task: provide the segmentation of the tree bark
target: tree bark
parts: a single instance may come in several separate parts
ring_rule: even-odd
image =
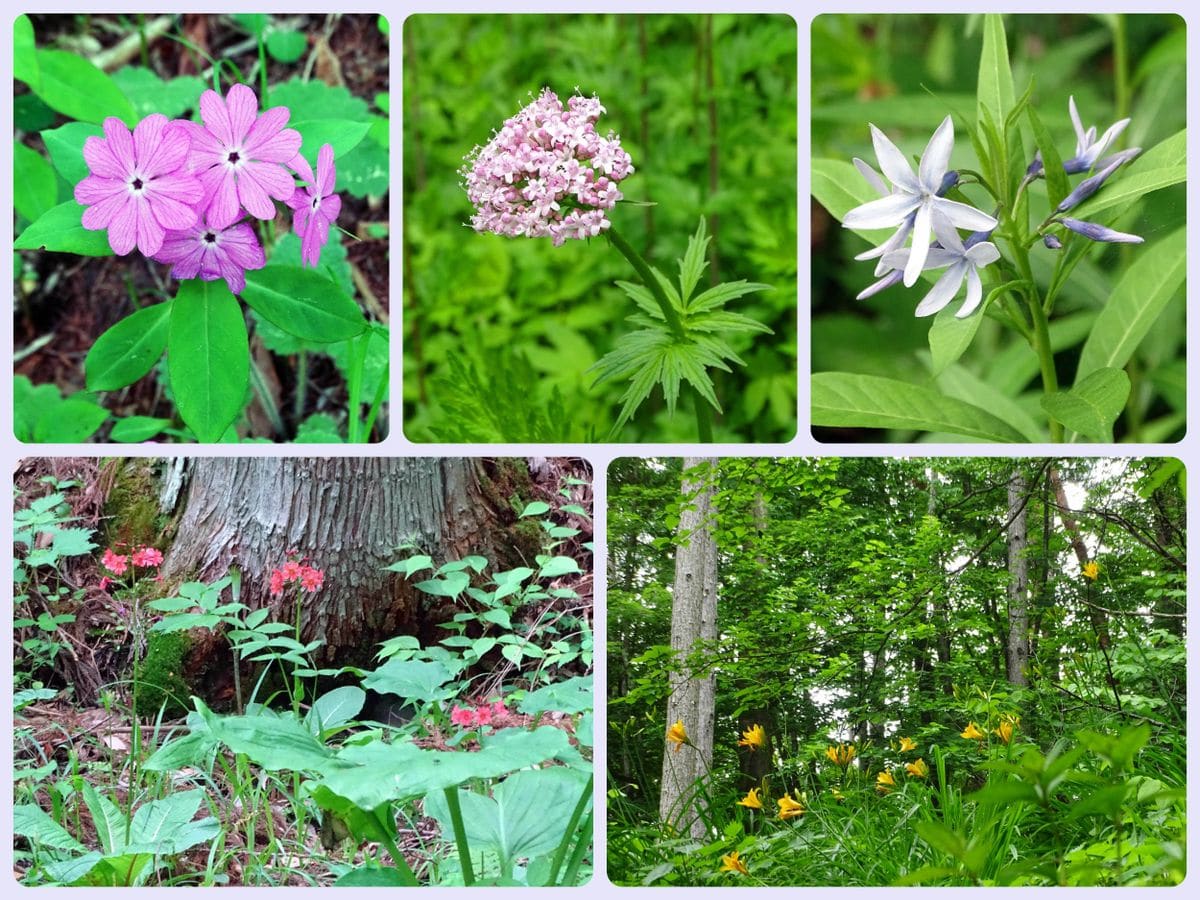
[[[671,674],[666,726],[683,721],[690,743],[677,748],[668,747],[664,755],[660,799],[660,820],[679,834],[690,833],[696,840],[705,837],[697,785],[711,767],[715,704],[715,677],[710,666],[694,668],[689,659],[692,653],[716,637],[717,556],[712,518],[715,514],[713,500],[716,459],[688,457],[683,461],[682,506],[678,527],[672,607],[671,645],[679,668]]]
[[[1008,632],[1006,644],[1006,670],[1008,683],[1022,687],[1028,684],[1027,672],[1030,652],[1029,623],[1029,584],[1027,550],[1027,484],[1023,473],[1018,468],[1013,471],[1008,483],[1008,539],[1007,543],[1009,580],[1008,593]]]
[[[177,492],[178,529],[162,568],[164,580],[215,580],[235,566],[242,572],[242,600],[252,608],[271,606],[274,618],[291,621],[295,595],[289,590],[274,599],[268,595],[270,572],[285,563],[288,549],[295,549],[326,576],[320,590],[302,595],[303,639],[324,639],[319,655],[323,662],[367,662],[374,654],[376,641],[399,634],[420,634],[423,618],[418,592],[399,575],[384,569],[403,555],[394,548],[410,541],[440,562],[477,552],[495,562],[496,513],[481,489],[481,461],[470,459],[352,457],[348,458],[197,458],[187,463],[184,487]]]

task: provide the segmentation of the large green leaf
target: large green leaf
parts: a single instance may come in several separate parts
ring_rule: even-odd
[[[368,325],[358,305],[321,271],[297,266],[272,266],[253,272],[248,272],[242,298],[259,314],[287,333],[306,340],[324,344],[342,341],[361,334]]]
[[[961,318],[957,317],[953,308],[948,306],[940,311],[935,317],[928,334],[928,340],[932,357],[932,374],[936,376],[959,359],[973,341],[984,318],[982,310],[977,310],[974,314]]]
[[[812,378],[812,424],[821,426],[908,429],[959,434],[1001,442],[1021,442],[1025,439],[1010,425],[983,409],[963,401],[945,396],[932,389],[888,378],[850,373],[815,373]]]
[[[72,199],[53,207],[24,229],[14,242],[14,248],[32,250],[40,249],[96,257],[113,255],[105,230],[86,230],[80,222],[85,208]]]
[[[157,112],[174,119],[198,107],[200,97],[207,86],[198,76],[181,76],[165,81],[150,69],[137,66],[124,66],[113,74],[113,80],[129,100],[140,118]]]
[[[94,124],[77,122],[70,122],[56,128],[44,130],[40,134],[52,161],[61,176],[71,185],[75,185],[89,174],[89,168],[81,150],[88,137],[104,135],[102,127]]]
[[[121,320],[104,332],[94,343],[85,360],[86,383],[89,390],[100,391],[117,390],[133,383],[148,373],[161,356],[166,347],[170,321],[171,303],[159,303],[141,309]]]
[[[362,682],[365,688],[381,693],[393,694],[410,701],[431,702],[443,700],[455,696],[457,689],[454,685],[447,685],[455,676],[441,662],[393,659],[381,667],[365,675]]]
[[[536,718],[545,712],[555,712],[569,714],[575,714],[590,710],[594,707],[593,680],[591,676],[577,676],[562,681],[553,683],[527,693],[518,706],[518,711]]]
[[[40,85],[35,92],[51,108],[69,117],[80,121],[102,123],[107,117],[115,116],[131,128],[137,124],[137,115],[129,101],[110,77],[90,62],[75,54],[58,50],[39,50],[36,55],[40,76]]]
[[[1067,213],[1073,218],[1091,220],[1101,213],[1117,207],[1127,207],[1148,193],[1185,182],[1188,174],[1186,166],[1174,166],[1126,173],[1123,177],[1105,184],[1104,188],[1084,203]]]
[[[316,170],[316,161],[321,147],[328,142],[333,147],[335,164],[346,154],[359,144],[371,127],[370,122],[340,119],[309,119],[293,122],[288,126],[300,132],[302,139],[301,153]]]
[[[220,833],[219,823],[212,817],[193,821],[205,796],[204,790],[190,790],[168,794],[165,798],[144,803],[135,811],[129,830],[128,850],[158,854],[175,854],[183,852],[198,844],[207,842]]]
[[[1082,350],[1076,375],[1076,383],[1101,368],[1123,368],[1166,306],[1177,293],[1185,279],[1187,262],[1186,233],[1184,227],[1179,229],[1142,251],[1134,250],[1135,260],[1116,285],[1108,301],[1101,310]]]
[[[291,717],[269,715],[241,716],[219,716],[202,707],[201,712],[213,737],[235,752],[244,754],[261,767],[270,771],[291,770],[325,771],[336,767],[332,751],[317,739],[305,725]]]
[[[1079,381],[1068,391],[1061,391],[1042,398],[1041,403],[1043,409],[1066,427],[1096,441],[1111,442],[1113,424],[1123,409],[1129,395],[1131,385],[1128,375],[1120,368],[1102,368],[1094,371],[1085,378]]]
[[[491,797],[472,791],[458,790],[467,842],[473,851],[489,850],[510,864],[519,857],[532,857],[553,852],[562,840],[587,779],[587,774],[558,765],[552,768],[522,771],[512,774],[494,788]],[[437,819],[443,830],[443,839],[454,841],[449,811],[444,792],[434,791],[425,796],[424,813]]]
[[[12,811],[12,825],[14,834],[28,839],[32,844],[51,849],[67,850],[82,853],[87,849],[63,827],[36,804],[14,804]]]
[[[979,120],[984,120],[982,110],[986,109],[998,127],[1002,127],[1010,110],[1015,106],[1016,100],[1008,54],[1007,41],[1002,15],[994,12],[984,16],[983,45],[980,60],[977,89]]]
[[[349,767],[329,772],[323,780],[324,787],[364,809],[374,809],[382,804],[398,800],[410,800],[432,792],[459,786],[471,780],[495,778],[545,762],[568,750],[570,746],[565,733],[557,728],[546,726],[532,730],[506,729],[491,737],[478,752],[471,753],[422,749],[411,743],[387,744],[380,741],[344,747],[337,758]]]
[[[180,415],[201,442],[217,442],[237,417],[245,401],[249,378],[249,356],[248,339],[241,307],[224,282],[183,281],[171,307],[168,341],[168,361],[171,384]]]
[[[304,719],[314,733],[324,734],[339,728],[352,721],[363,709],[367,696],[365,691],[355,685],[346,685],[324,693],[315,702]]]
[[[54,170],[41,154],[21,143],[14,143],[13,204],[17,211],[26,218],[32,221],[36,220],[56,205],[58,188]]]
[[[1017,400],[1007,395],[990,383],[979,378],[963,366],[955,364],[948,367],[936,379],[937,386],[946,396],[953,397],[987,410],[1005,421],[1022,433],[1027,440],[1036,444],[1048,441],[1045,420],[1036,418]]]
[[[16,17],[13,28],[13,74],[15,79],[25,82],[35,93],[40,87],[40,80],[34,31],[28,15],[23,14]]]

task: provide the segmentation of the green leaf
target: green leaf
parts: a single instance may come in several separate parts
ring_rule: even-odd
[[[82,443],[94,434],[107,419],[109,415],[106,410],[89,401],[76,397],[68,397],[41,410],[34,427],[33,441],[39,443]]]
[[[390,157],[389,152],[373,140],[362,140],[356,147],[337,163],[339,186],[355,197],[381,196],[388,191]]]
[[[260,766],[271,771],[288,770],[304,770],[323,771],[330,766],[333,755],[304,725],[292,718],[265,716],[217,716],[201,705],[200,709],[213,736],[236,753],[243,753]]]
[[[357,303],[320,271],[296,266],[271,266],[246,274],[246,286],[241,298],[260,315],[288,333],[306,340],[324,344],[346,340],[362,333],[368,325]]]
[[[966,843],[963,837],[959,835],[940,822],[931,820],[914,822],[914,827],[920,837],[933,848],[940,851],[953,858],[961,860],[966,852]]]
[[[127,820],[124,813],[106,796],[99,793],[91,783],[85,781],[82,786],[82,795],[92,819],[101,847],[106,855],[111,856],[122,852],[129,843],[126,839]]]
[[[71,199],[50,209],[26,228],[14,242],[14,249],[34,250],[39,249],[93,257],[112,256],[113,252],[108,241],[107,232],[103,230],[92,231],[84,228],[80,222],[85,208]]]
[[[305,717],[305,721],[315,733],[320,729],[318,736],[340,728],[354,720],[363,709],[367,696],[364,690],[354,685],[349,685],[336,688],[321,695],[315,702]]]
[[[530,516],[537,516],[542,515],[550,511],[550,505],[542,501],[535,501],[528,504],[520,514],[519,518],[524,518]]]
[[[87,138],[92,136],[103,137],[103,130],[101,126],[87,123],[71,122],[59,127],[42,131],[41,136],[55,168],[64,179],[73,186],[89,175],[89,169],[83,156],[82,149]]]
[[[307,48],[308,42],[304,33],[297,31],[273,31],[268,34],[266,41],[266,48],[271,57],[282,63],[293,63],[300,59]]]
[[[573,715],[588,711],[594,708],[594,688],[593,679],[591,675],[573,677],[527,693],[518,706],[518,711],[526,715],[537,717],[546,712],[557,712]]]
[[[36,55],[40,76],[40,85],[35,92],[51,108],[73,119],[86,122],[103,123],[106,117],[115,116],[131,128],[137,124],[138,116],[129,101],[110,77],[90,62],[75,54],[57,50],[39,50]]]
[[[313,167],[315,173],[317,156],[322,146],[327,143],[333,147],[335,162],[338,167],[339,180],[342,180],[344,163],[342,158],[359,145],[370,129],[370,122],[338,119],[308,119],[290,123],[289,127],[299,131],[302,137],[301,153]]]
[[[1041,398],[1041,405],[1047,413],[1068,428],[1094,440],[1112,442],[1112,425],[1120,414],[1129,396],[1131,385],[1128,375],[1120,368],[1102,368],[1094,371],[1067,391],[1061,391]]]
[[[403,572],[408,577],[418,571],[433,568],[433,562],[431,557],[427,555],[417,555],[394,563],[386,567],[386,570],[391,571]]]
[[[987,410],[1016,428],[1030,443],[1046,443],[1048,439],[1044,418],[1035,418],[1023,405],[988,382],[984,381],[962,366],[956,364],[950,366],[936,378],[936,384],[942,393]]]
[[[152,70],[137,66],[124,66],[114,72],[112,78],[131,103],[140,119],[156,112],[171,118],[181,117],[185,112],[198,108],[200,96],[208,86],[197,76],[182,76],[166,80],[162,79]]]
[[[201,442],[217,442],[237,417],[245,402],[249,378],[249,356],[248,339],[241,307],[223,281],[209,282],[194,279],[182,282],[171,307],[168,341],[168,363],[171,384],[180,416]]]
[[[380,693],[393,694],[409,701],[436,702],[455,696],[458,688],[450,683],[455,676],[439,661],[403,660],[393,659],[363,677],[362,686]]]
[[[834,372],[814,374],[812,378],[812,424],[824,426],[909,429],[960,434],[1000,442],[1020,442],[1024,440],[1017,430],[989,412],[971,404],[945,396],[931,389],[883,377]]]
[[[984,318],[982,310],[963,318],[957,318],[952,307],[946,307],[937,314],[929,330],[928,339],[932,357],[932,374],[936,376],[943,372],[947,367],[958,360],[971,344]]]
[[[565,556],[556,556],[548,559],[542,564],[537,576],[540,579],[547,579],[559,577],[563,575],[581,573],[581,569],[573,558]]]
[[[53,168],[41,154],[21,143],[13,143],[14,159],[13,203],[17,211],[26,218],[32,221],[36,220],[56,205],[57,197],[57,180]]]
[[[40,75],[38,63],[34,30],[29,16],[23,14],[16,17],[13,28],[13,74],[15,79],[24,82],[35,92],[40,88]]]
[[[992,13],[984,16],[983,43],[980,61],[977,89],[979,120],[983,120],[985,109],[998,127],[1003,126],[1010,110],[1014,107],[1016,100],[1008,54],[1007,41],[1002,14]]]
[[[66,850],[79,853],[85,852],[86,848],[65,829],[36,804],[14,804],[12,811],[12,825],[14,834],[27,838],[32,844],[51,849]]]
[[[116,390],[132,384],[150,371],[161,356],[166,347],[169,329],[171,304],[167,302],[144,307],[116,323],[97,338],[85,360],[86,383],[89,390],[98,391]]]
[[[351,869],[339,876],[333,884],[334,887],[403,887],[412,886],[413,882],[396,869],[388,867],[381,867],[366,864]]]
[[[551,768],[520,771],[509,776],[494,788],[491,797],[459,789],[458,794],[468,844],[473,850],[490,850],[506,860],[538,856],[553,852],[562,840],[588,775],[557,765]],[[424,802],[424,813],[437,819],[443,830],[443,838],[449,842],[454,840],[447,801],[442,790],[428,793]]]
[[[1056,148],[1053,138],[1039,118],[1033,105],[1029,103],[1024,110],[1031,126],[1037,146],[1041,153],[1050,207],[1056,208],[1070,191],[1069,181],[1062,167],[1062,160]]]
[[[415,587],[425,593],[435,596],[456,598],[466,589],[470,582],[470,576],[464,572],[450,572],[443,576],[416,583]]]
[[[1148,193],[1185,182],[1187,178],[1187,166],[1176,166],[1135,172],[1131,170],[1118,180],[1106,183],[1103,189],[1068,214],[1072,217],[1088,221],[1092,220],[1100,213],[1117,207],[1124,208],[1139,200]]]
[[[1133,250],[1136,258],[1115,286],[1108,301],[1101,309],[1081,353],[1076,376],[1076,383],[1102,368],[1123,368],[1129,361],[1137,348],[1169,302],[1176,296],[1184,282],[1187,266],[1186,229],[1181,227],[1143,251]]]

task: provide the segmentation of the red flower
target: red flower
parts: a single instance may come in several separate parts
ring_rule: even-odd
[[[101,561],[103,566],[110,571],[119,576],[125,573],[128,567],[128,556],[116,554],[111,549],[106,549]]]
[[[450,716],[451,722],[461,727],[470,727],[476,723],[477,719],[476,712],[468,708],[463,708],[456,705],[453,709]]]
[[[301,577],[302,569],[303,568],[299,562],[295,560],[288,560],[282,567],[280,571],[286,584],[297,580]]]
[[[491,707],[491,714],[494,716],[505,716],[509,714],[509,712],[502,700],[496,700]]]
[[[480,705],[475,711],[475,718],[479,725],[491,725],[493,709],[487,705]]]
[[[133,565],[136,567],[156,567],[162,563],[163,557],[160,551],[154,548],[148,547],[143,547],[133,553],[132,558]]]
[[[269,591],[272,596],[277,596],[283,593],[284,577],[282,570],[276,570],[271,573]]]
[[[299,578],[304,589],[310,592],[314,592],[322,586],[324,578],[323,572],[311,567],[305,566],[301,568]]]
[[[100,590],[107,590],[112,581],[109,577],[103,576],[100,580],[98,586]]]

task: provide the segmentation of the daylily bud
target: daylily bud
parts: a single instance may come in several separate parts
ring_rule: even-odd
[[[1144,238],[1136,235],[1119,232],[1098,224],[1065,217],[1060,220],[1065,227],[1094,241],[1120,243],[1144,243]]]
[[[1062,242],[1058,237],[1052,234],[1046,234],[1043,238],[1043,244],[1049,249],[1054,250],[1058,250],[1062,248]]]

